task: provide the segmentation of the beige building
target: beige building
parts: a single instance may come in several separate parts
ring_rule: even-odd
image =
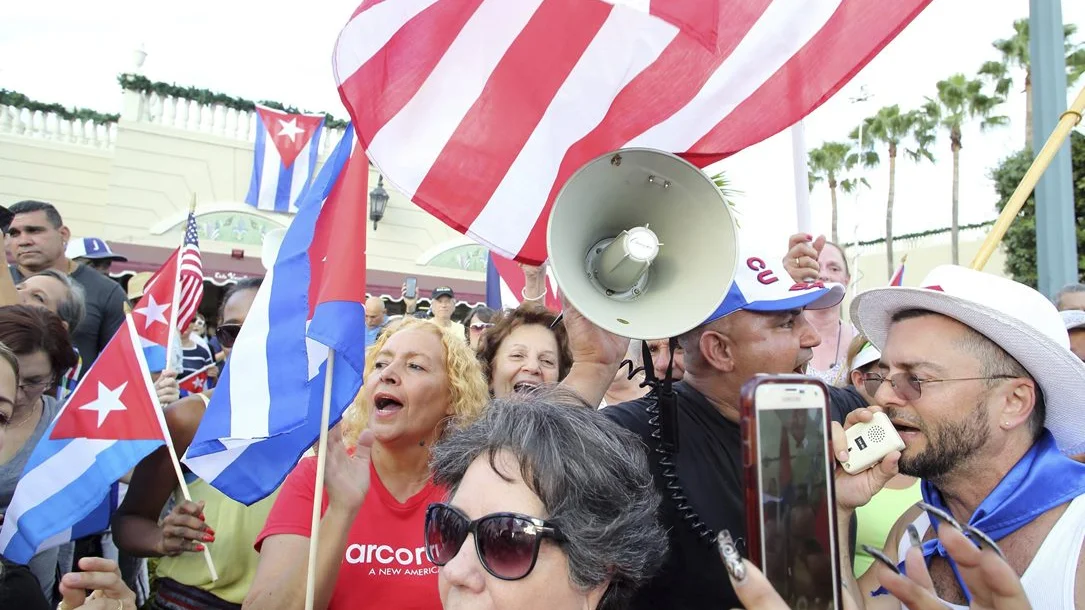
[[[137,271],[154,271],[181,242],[189,205],[194,196],[207,280],[218,287],[242,277],[264,274],[260,259],[262,238],[268,231],[287,226],[293,215],[260,211],[244,203],[253,166],[256,114],[221,103],[207,103],[176,94],[181,88],[137,78],[118,91],[124,100],[119,118],[97,116],[97,123],[42,109],[40,104],[0,105],[0,204],[9,205],[25,198],[54,203],[75,237],[92,236],[106,239],[114,250],[130,258],[128,263],[116,263],[112,270],[120,279]],[[440,222],[385,185],[391,197],[382,219],[367,228],[367,292],[398,300],[404,277],[418,277],[419,294],[424,298],[438,285],[450,285],[463,305],[484,301],[486,250]],[[326,128],[320,141],[319,165],[343,135],[343,129]],[[370,189],[377,184],[377,171],[370,167]]]

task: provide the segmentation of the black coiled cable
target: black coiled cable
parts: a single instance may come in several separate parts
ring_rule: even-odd
[[[679,449],[678,436],[677,397],[673,390],[673,373],[674,355],[678,345],[674,337],[669,342],[670,357],[664,379],[656,378],[653,367],[647,364],[653,361],[646,341],[642,343],[642,356],[645,366],[634,368],[631,361],[623,361],[629,370],[628,376],[631,380],[640,372],[645,373],[645,380],[639,385],[651,388],[647,410],[652,431],[650,435],[656,442],[654,452],[657,456],[664,487],[679,514],[701,541],[714,546],[716,542],[716,534],[700,518],[683,489],[677,471],[676,455]]]

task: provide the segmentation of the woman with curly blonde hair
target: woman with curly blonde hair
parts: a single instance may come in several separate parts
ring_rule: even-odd
[[[462,337],[446,332],[430,320],[406,319],[384,331],[367,353],[364,389],[329,436],[322,521],[318,551],[315,608],[397,608],[440,609],[436,568],[425,556],[423,533],[426,506],[447,498],[447,489],[434,485],[429,467],[432,446],[453,426],[470,423],[481,414],[489,395],[477,360]],[[304,604],[311,517],[316,466],[315,458],[303,459],[285,482],[255,546],[261,555],[255,580],[244,605],[259,609],[297,608]]]

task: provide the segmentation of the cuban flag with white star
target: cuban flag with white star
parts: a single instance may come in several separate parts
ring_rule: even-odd
[[[33,450],[15,490],[0,530],[0,554],[13,563],[26,564],[37,553],[78,538],[106,530],[117,503],[117,481],[128,472],[145,456],[167,442],[168,436],[164,417],[157,402],[132,315],[128,315],[125,322],[100,354]]]
[[[320,115],[292,114],[257,105],[255,110],[257,115],[253,170],[246,203],[259,209],[268,211],[296,213],[300,196],[309,184],[317,163],[317,158],[325,117]]]
[[[360,391],[364,366],[365,257],[369,163],[361,147],[353,148],[354,132],[350,126],[322,168],[285,235],[274,264],[261,285],[195,435],[182,461],[191,471],[234,500],[250,506],[278,488],[300,458],[319,437],[327,375],[331,375],[329,421],[333,426]],[[334,366],[329,367],[331,349],[335,354]]]

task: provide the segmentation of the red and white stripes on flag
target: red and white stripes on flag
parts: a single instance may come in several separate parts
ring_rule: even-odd
[[[179,252],[179,266],[178,277],[180,292],[177,298],[177,327],[179,331],[183,331],[195,316],[202,300],[204,285],[204,278],[202,266],[202,259],[199,247],[197,226],[194,214],[191,210],[188,216],[183,244]]]
[[[637,146],[677,152],[701,168],[771,136],[806,116],[847,82],[931,1],[921,0],[628,0],[621,6],[599,0],[365,0],[342,31],[332,60],[341,96],[370,159],[396,188],[448,225],[508,257],[534,265],[546,259],[546,224],[554,197],[573,172],[591,159],[619,148]]]

